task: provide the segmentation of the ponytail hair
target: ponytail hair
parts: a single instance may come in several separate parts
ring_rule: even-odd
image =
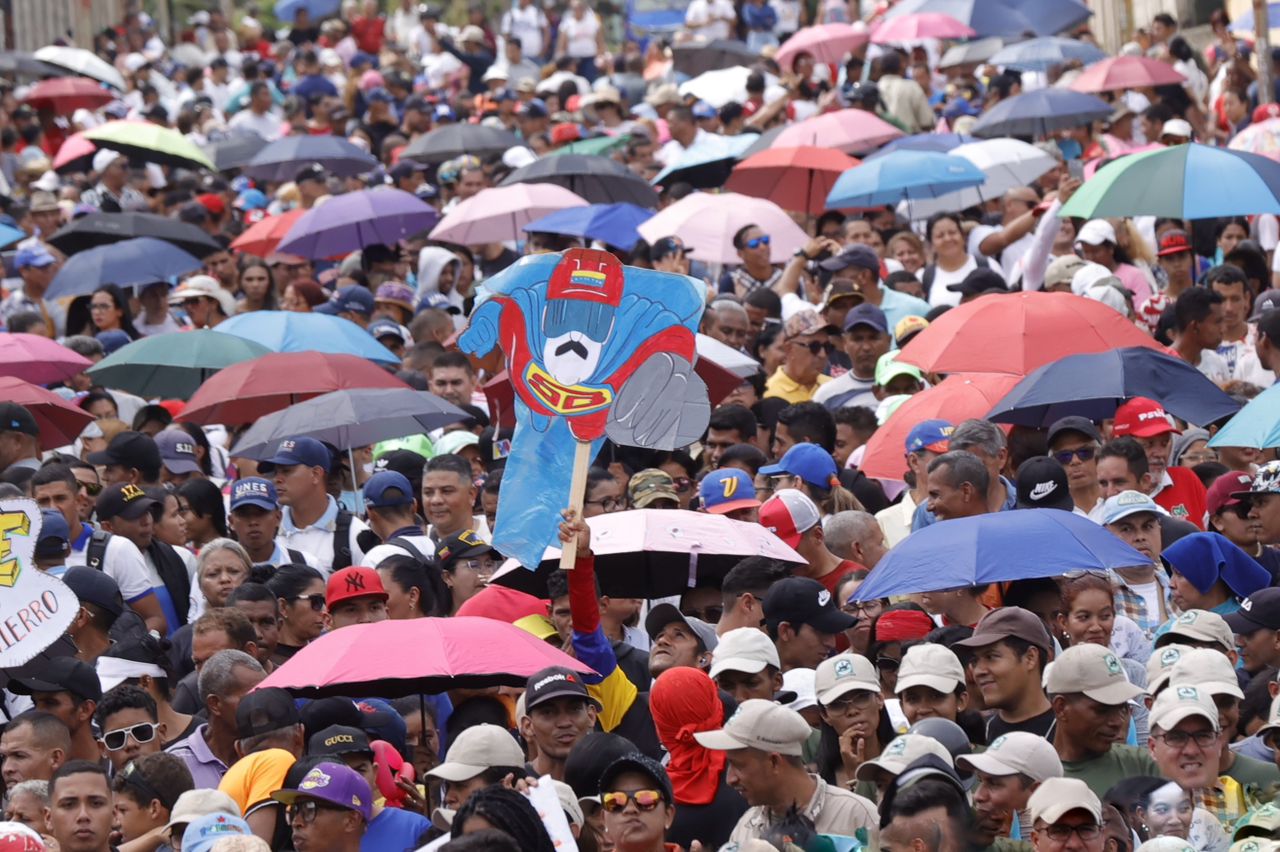
[[[841,485],[837,474],[831,474],[828,487],[824,488],[805,482],[811,493],[812,498],[824,515],[831,515],[844,511],[866,511],[863,505],[850,490]]]

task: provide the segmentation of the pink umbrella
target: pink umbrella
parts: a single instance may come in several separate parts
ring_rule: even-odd
[[[773,141],[770,147],[790,147],[813,146],[831,148],[855,155],[868,152],[904,135],[902,131],[868,111],[856,109],[844,109],[815,116],[787,127]]]
[[[49,450],[72,443],[88,424],[93,421],[93,416],[55,393],[46,389],[14,377],[0,377],[0,399],[17,403],[27,408],[35,419],[38,427],[40,444],[43,449]]]
[[[478,689],[494,686],[523,686],[528,676],[553,665],[584,674],[594,674],[593,670],[544,641],[511,624],[484,617],[458,616],[385,621],[348,626],[322,635],[273,672],[259,687],[281,687],[300,697],[350,696],[391,698],[463,688]]]
[[[1083,71],[1070,85],[1071,90],[1086,93],[1091,93],[1143,88],[1173,84],[1182,85],[1188,81],[1168,63],[1157,60],[1138,56],[1121,56],[1106,59],[1092,65]]]
[[[588,519],[597,573],[603,593],[613,596],[653,598],[679,594],[696,580],[716,582],[744,557],[761,556],[791,563],[803,563],[802,557],[763,526],[708,513],[677,510],[640,509],[606,514]],[[545,597],[545,576],[559,566],[560,550],[548,548],[537,571],[530,571],[509,559],[490,582]]]
[[[84,137],[83,132],[69,136],[59,148],[55,156],[52,164],[55,170],[62,169],[79,159],[91,156],[96,152],[97,146],[90,140]]]
[[[775,57],[783,71],[790,71],[795,58],[800,54],[807,53],[818,63],[841,63],[848,53],[868,43],[870,36],[865,23],[859,22],[854,24],[840,23],[830,23],[805,28],[798,31],[781,46]]]
[[[977,34],[973,29],[951,16],[933,11],[898,16],[881,24],[872,34],[871,40],[878,44],[917,42],[927,39],[960,39],[973,37]]]
[[[93,362],[69,349],[43,336],[25,333],[0,334],[0,376],[13,376],[38,385],[45,385],[65,380],[86,370]]]
[[[754,224],[770,236],[771,262],[783,263],[808,241],[808,237],[777,204],[767,200],[734,193],[694,193],[675,203],[640,225],[637,230],[646,241],[652,244],[665,237],[679,236],[689,248],[693,258],[710,263],[737,265],[741,262],[732,243],[733,236],[740,228]]]
[[[431,239],[466,245],[473,245],[503,241],[516,241],[524,238],[523,228],[528,223],[553,212],[572,207],[589,206],[587,201],[569,190],[553,184],[522,183],[509,186],[485,189],[471,198],[464,200],[442,218],[430,234]]]

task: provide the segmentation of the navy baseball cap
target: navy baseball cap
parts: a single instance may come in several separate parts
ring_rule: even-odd
[[[519,105],[517,109],[517,115],[522,118],[544,118],[550,116],[545,102],[539,98],[534,98]]]
[[[308,467],[321,467],[327,472],[331,469],[332,461],[331,454],[324,444],[313,438],[302,436],[281,441],[273,456],[260,462],[258,468],[261,473],[271,473],[278,466],[304,465]]]
[[[261,477],[248,477],[234,481],[232,485],[229,509],[233,512],[245,506],[254,506],[269,511],[275,510],[278,506],[278,496],[273,483],[269,480]]]
[[[649,251],[649,258],[652,263],[673,254],[686,255],[691,250],[686,246],[681,238],[676,236],[660,238],[652,245]]]
[[[11,402],[1,402],[0,407],[0,432],[13,431],[29,435],[35,437],[39,437],[39,427],[34,417],[28,408],[19,404]]]
[[[75,566],[69,568],[60,578],[72,591],[80,602],[96,605],[115,619],[124,613],[125,604],[118,585],[114,579],[101,570],[82,566]]]
[[[712,119],[718,117],[718,111],[708,103],[704,101],[698,101],[692,108],[692,112],[695,119],[702,120]]]
[[[371,315],[375,306],[375,297],[367,288],[360,285],[351,285],[339,289],[333,298],[332,302],[337,312],[351,311],[367,317]]]
[[[43,558],[54,558],[67,555],[70,539],[69,525],[60,511],[46,509],[41,511],[42,522],[38,540],[35,549],[35,556]]]
[[[386,336],[394,336],[406,345],[410,345],[414,342],[412,336],[406,327],[389,318],[384,317],[372,322],[368,328],[368,332],[375,338],[380,338]]]
[[[166,429],[157,433],[154,438],[164,466],[172,474],[196,473],[201,470],[195,448],[195,442],[185,431],[174,429]]]
[[[887,319],[882,309],[874,305],[865,302],[854,307],[847,313],[843,326],[845,332],[852,330],[855,326],[862,325],[870,327],[880,334],[888,334]]]
[[[380,508],[413,505],[413,487],[405,476],[392,470],[385,470],[373,474],[363,487],[363,495],[366,505],[373,508]]]
[[[954,430],[954,425],[943,419],[930,419],[918,423],[909,433],[906,440],[906,452],[911,453],[926,450],[937,453],[947,452],[949,445],[950,437]]]
[[[366,98],[371,103],[379,102],[389,104],[394,102],[394,98],[385,88],[377,87],[367,93]]]
[[[851,267],[863,268],[874,272],[878,275],[880,268],[880,259],[873,249],[863,244],[855,243],[847,246],[838,254],[821,262],[819,266],[823,269],[832,272],[838,272]]]

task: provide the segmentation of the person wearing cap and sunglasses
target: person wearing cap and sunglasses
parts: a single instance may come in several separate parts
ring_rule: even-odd
[[[784,321],[782,333],[784,350],[782,364],[766,381],[765,396],[783,399],[793,404],[811,400],[819,388],[832,380],[825,372],[828,366],[828,357],[835,348],[828,336],[838,330],[824,322],[813,308],[803,308]]]
[[[271,794],[272,798],[286,806],[294,848],[299,852],[358,852],[372,816],[373,795],[369,783],[358,773],[344,764],[323,761],[311,769],[298,784],[296,788],[279,790]]]
[[[1083,417],[1069,416],[1058,419],[1050,425],[1047,438],[1048,455],[1066,471],[1068,485],[1075,507],[1082,512],[1091,513],[1100,506],[1103,500],[1097,474],[1097,453],[1103,443],[1101,434],[1093,422]]]
[[[662,766],[650,758],[637,752],[619,758],[607,767],[600,777],[599,792],[606,830],[616,852],[674,852],[680,846],[663,842],[667,831],[671,827],[677,811],[671,782]]]

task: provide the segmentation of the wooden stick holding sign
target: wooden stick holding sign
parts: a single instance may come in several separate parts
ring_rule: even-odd
[[[586,484],[591,458],[591,443],[583,441],[575,441],[574,460],[568,505],[573,517],[581,519],[584,507]],[[560,564],[561,570],[573,570],[577,555],[577,536],[562,545]]]

